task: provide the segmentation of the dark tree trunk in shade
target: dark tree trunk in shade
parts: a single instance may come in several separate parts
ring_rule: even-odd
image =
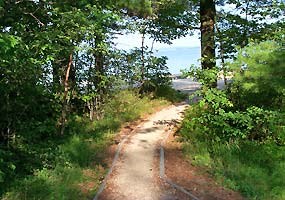
[[[104,40],[103,39],[100,35],[96,35],[95,44],[95,48],[96,50],[94,55],[95,59],[95,82],[94,82],[96,90],[97,95],[91,99],[90,104],[89,102],[90,108],[89,112],[90,116],[90,120],[93,121],[95,115],[99,120],[101,118],[101,114],[100,110],[102,106],[101,106],[103,102],[103,97],[106,92],[106,89],[103,82],[102,84],[102,81],[105,81],[101,78],[105,75],[104,64],[104,55],[103,50],[101,46]]]
[[[141,58],[142,62],[141,71],[141,82],[143,86],[145,75],[145,57],[144,53],[145,43],[144,45],[145,41],[145,28],[142,32],[141,48]]]
[[[95,83],[97,90],[102,90],[102,88],[99,88],[99,86],[102,80],[101,76],[104,74],[104,56],[102,50],[100,46],[102,44],[103,40],[101,37],[97,36],[96,35],[95,44],[96,51],[94,55],[95,59],[95,63],[96,77]]]
[[[201,26],[200,24],[201,38],[201,57],[202,59],[201,64],[203,69],[212,69],[214,68],[216,64],[215,55],[215,42],[214,37],[215,33],[214,29],[215,25],[215,19],[216,13],[215,4],[214,0],[200,0],[200,20]]]

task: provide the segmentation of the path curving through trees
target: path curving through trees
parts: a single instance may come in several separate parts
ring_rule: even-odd
[[[166,135],[166,130],[168,130],[168,125],[181,119],[182,113],[187,106],[185,102],[184,104],[174,105],[168,107],[156,113],[139,126],[134,135],[130,137],[124,146],[121,152],[118,160],[115,164],[113,172],[107,181],[104,190],[96,199],[121,200],[134,200],[139,199],[152,200],[165,199],[166,194],[162,191],[158,182],[157,181],[157,168],[154,166],[157,165],[156,161],[157,151],[159,148],[158,144]]]
[[[151,116],[144,122],[137,127],[133,135],[123,139],[118,147],[117,153],[114,159],[113,163],[109,172],[102,184],[94,200],[100,199],[103,200],[149,200],[176,199],[170,195],[169,192],[164,190],[158,180],[159,178],[159,170],[157,160],[160,142],[167,136],[167,132],[171,126],[181,120],[183,111],[187,108],[187,103],[182,103],[178,105],[172,105],[158,112]],[[200,87],[198,83],[188,79],[178,79],[173,81],[173,87],[176,89],[186,93],[192,93]]]

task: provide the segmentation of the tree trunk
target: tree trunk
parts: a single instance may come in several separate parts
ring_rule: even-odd
[[[90,121],[93,121],[94,117],[94,106],[95,108],[94,103],[94,98],[90,98],[92,99],[88,101],[87,104],[89,111],[89,117]]]
[[[93,90],[92,86],[93,86],[92,78],[93,72],[93,68],[94,64],[93,59],[89,64],[88,76],[87,81],[87,93],[89,94],[93,92],[92,90]],[[93,121],[94,113],[94,103],[93,103],[94,101],[92,96],[91,99],[87,100],[87,102],[86,102],[89,113],[89,117],[90,121]]]
[[[102,43],[102,39],[100,37],[96,37],[95,48],[96,48],[95,57],[95,65],[96,75],[96,79],[95,81],[96,89],[99,90],[103,88],[99,88],[99,86],[102,80],[102,76],[104,72],[104,56],[102,50],[101,48],[100,50],[100,44]]]
[[[141,82],[143,86],[145,75],[145,64],[144,49],[145,34],[145,30],[144,28],[142,32],[142,36],[141,51],[141,58],[142,62],[141,71]]]
[[[7,141],[7,145],[8,149],[10,148],[10,144],[11,128],[12,120],[10,116],[10,100],[9,96],[10,97],[8,93],[6,97],[7,102],[6,105],[7,105],[6,109],[7,115],[7,139],[6,137]]]
[[[214,37],[215,33],[214,29],[215,25],[215,19],[216,13],[215,4],[214,0],[200,0],[200,17],[201,45],[201,56],[202,62],[201,60],[202,69],[212,69],[214,68],[216,64],[215,53],[215,42]]]
[[[60,134],[62,135],[64,134],[65,126],[66,119],[68,110],[68,100],[67,98],[70,87],[69,89],[69,77],[72,65],[72,52],[69,57],[69,61],[67,67],[65,75],[64,84],[64,90],[62,104],[62,111],[60,121]]]
[[[225,64],[224,48],[224,43],[222,39],[219,41],[220,45],[220,57],[222,66],[222,70],[224,79],[224,83],[226,87],[227,85],[227,76],[226,78],[227,72]],[[216,26],[217,33],[220,35],[221,35],[221,33],[218,26]]]
[[[101,114],[100,110],[102,106],[103,100],[103,95],[104,95],[106,91],[105,85],[103,85],[102,80],[103,82],[102,76],[104,76],[104,55],[102,50],[100,46],[103,42],[103,38],[100,36],[96,36],[95,45],[96,50],[95,55],[95,71],[96,75],[95,76],[95,84],[97,96],[93,99],[93,102],[92,102],[95,110],[93,112],[95,111],[96,115],[96,118],[99,119],[101,118]]]
[[[245,22],[243,27],[244,29],[243,35],[244,41],[242,43],[241,47],[245,47],[248,43],[248,37],[249,39],[248,30],[248,14],[250,1],[248,0],[246,2],[245,18],[246,22]]]

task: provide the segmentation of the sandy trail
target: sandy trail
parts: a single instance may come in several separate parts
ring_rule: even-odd
[[[195,199],[207,200],[218,199],[231,199],[239,200],[243,199],[238,193],[231,191],[219,186],[216,182],[207,176],[202,175],[199,169],[194,167],[183,158],[180,146],[174,138],[170,139],[164,147],[166,154],[166,177],[174,183],[191,193],[190,196],[178,190],[173,188],[173,183],[171,186],[158,178],[159,174],[159,161],[158,154],[161,141],[166,137],[169,127],[178,121],[182,120],[182,114],[188,105],[185,103],[183,104],[170,106],[150,116],[146,121],[135,128],[133,133],[126,143],[122,142],[119,146],[122,144],[123,148],[110,176],[107,180],[105,188],[102,193],[98,193],[95,199],[106,200],[165,200],[192,199],[194,194]],[[189,79],[177,79],[173,81],[173,87],[182,92],[190,94],[200,88],[200,84]],[[200,182],[202,184],[196,184]],[[105,181],[103,185],[105,186]]]
[[[154,114],[145,122],[140,125],[133,136],[131,137],[121,153],[120,158],[116,164],[114,171],[107,183],[107,187],[100,196],[99,199],[106,199],[110,200],[114,199],[119,200],[158,200],[165,199],[164,192],[160,190],[160,186],[156,180],[155,174],[158,174],[155,167],[153,167],[159,163],[154,163],[159,141],[165,137],[165,130],[170,122],[181,120],[182,113],[187,106],[186,104],[181,104],[179,105],[172,105]]]

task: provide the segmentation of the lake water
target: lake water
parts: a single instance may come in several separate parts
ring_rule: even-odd
[[[158,50],[159,51],[154,54],[157,56],[167,56],[168,58],[167,64],[169,68],[170,73],[175,74],[180,74],[182,69],[189,69],[189,68],[192,64],[196,65],[200,65],[198,59],[200,59],[200,47],[189,47],[191,48],[183,47],[177,47],[175,48],[165,48]]]

